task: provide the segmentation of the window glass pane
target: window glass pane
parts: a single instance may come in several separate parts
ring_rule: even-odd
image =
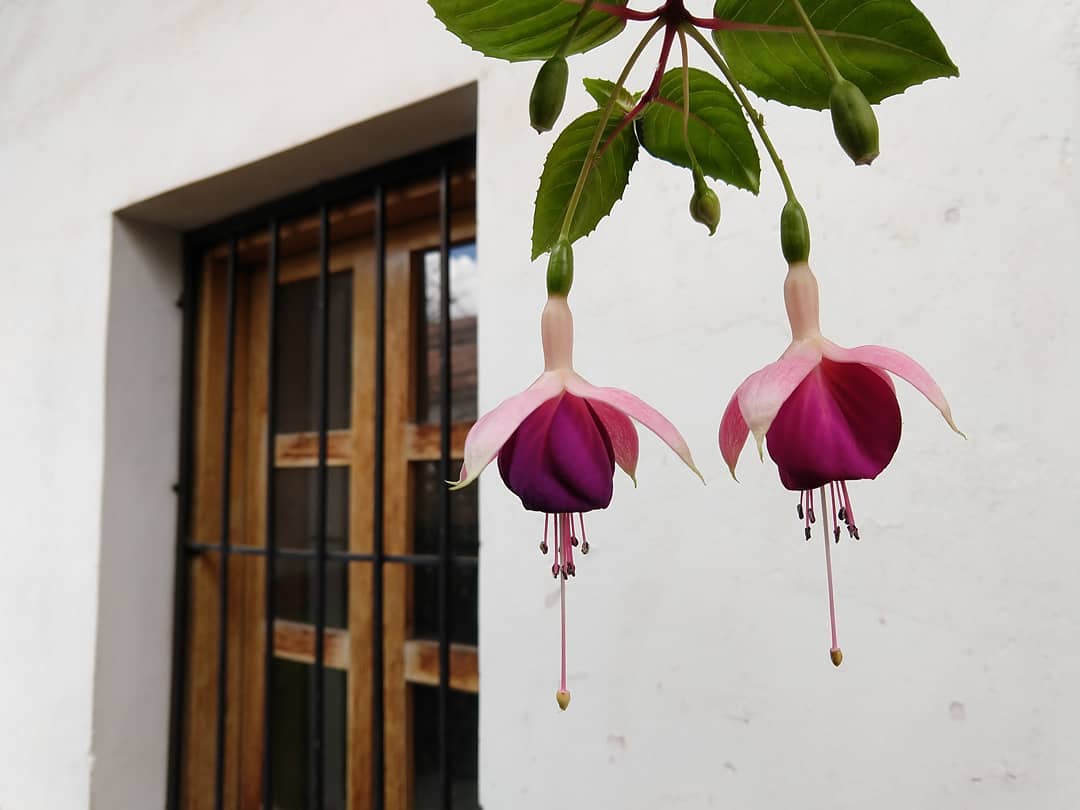
[[[275,535],[278,549],[315,549],[317,540],[318,526],[317,502],[318,498],[318,470],[313,467],[299,468],[280,468],[275,471]],[[347,546],[349,527],[349,487],[350,467],[328,467],[326,471],[327,517],[327,547],[332,550],[344,550]]]
[[[477,645],[478,567],[476,563],[455,561],[450,570],[450,641],[459,643]],[[438,570],[435,565],[415,566],[414,580],[413,638],[438,639],[440,607],[438,596]]]
[[[451,775],[452,807],[456,810],[479,810],[477,786],[478,740],[478,695],[451,690],[449,700],[449,717],[450,727],[449,756]],[[439,732],[438,725],[438,691],[436,687],[413,686],[413,737],[415,810],[436,810],[440,808],[438,770]]]
[[[317,565],[314,560],[285,557],[278,557],[276,563],[275,580],[277,607],[276,618],[295,622],[314,623],[316,619],[317,589]],[[328,560],[326,572],[326,626],[334,628],[343,628],[347,625],[348,591],[347,563],[339,560]]]
[[[278,285],[275,344],[276,370],[275,400],[278,431],[285,433],[315,431],[319,426],[318,402],[319,346],[317,326],[318,278],[311,278]],[[329,338],[329,372],[328,429],[349,428],[350,415],[352,352],[352,270],[330,274],[328,334]]]
[[[312,695],[316,668],[309,665],[275,658],[274,666],[273,750],[272,758],[275,810],[303,810],[312,805],[308,802]],[[347,675],[342,671],[327,668],[324,672],[324,807],[328,810],[345,810],[346,717]]]
[[[450,576],[451,604],[450,638],[454,642],[477,644],[477,570],[476,557],[478,553],[478,487],[469,487],[450,493],[450,526],[451,552],[455,560]],[[439,552],[440,498],[445,487],[439,474],[439,462],[416,462],[412,465],[413,495],[413,550],[418,553],[434,554]],[[419,638],[437,638],[440,609],[437,568],[432,566],[416,566],[414,573],[414,611],[413,636]]]
[[[446,486],[439,474],[439,462],[416,462],[412,464],[414,535],[413,549],[417,553],[439,553],[440,508],[440,497]],[[456,556],[476,556],[478,552],[478,487],[472,486],[450,493],[450,525],[451,553]]]
[[[477,256],[475,242],[452,247],[450,252],[451,380],[451,412],[453,421],[471,421],[477,418],[477,294],[479,290]],[[423,283],[423,320],[419,332],[418,421],[422,423],[438,423],[440,419],[442,346],[440,301],[441,291],[440,254],[438,250],[424,252],[422,259]]]

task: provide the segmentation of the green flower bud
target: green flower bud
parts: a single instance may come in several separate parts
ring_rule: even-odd
[[[543,64],[538,73],[531,92],[529,106],[531,126],[539,133],[551,131],[562,110],[567,88],[569,72],[566,58],[554,57]]]
[[[573,280],[573,266],[574,262],[571,244],[567,239],[563,238],[556,243],[550,252],[547,273],[547,289],[549,295],[557,295],[565,297],[570,291]]]
[[[857,165],[868,165],[879,155],[879,136],[878,125],[873,109],[860,89],[853,83],[841,78],[833,85],[830,96],[830,107],[835,134],[841,146]]]
[[[797,201],[789,200],[785,205],[782,211],[780,225],[782,251],[785,258],[789,263],[804,262],[808,260],[810,245],[810,233],[806,216],[802,207]]]
[[[721,212],[719,199],[716,194],[706,183],[699,169],[694,170],[694,192],[689,204],[689,211],[693,220],[702,224],[708,228],[710,235],[714,234],[720,219]]]

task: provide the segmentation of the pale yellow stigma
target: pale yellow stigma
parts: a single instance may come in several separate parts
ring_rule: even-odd
[[[556,694],[556,699],[560,709],[564,711],[566,710],[570,702],[570,693],[566,690],[559,690]]]
[[[843,660],[843,655],[842,651],[838,648],[830,650],[830,656],[831,660],[835,667],[839,667]]]

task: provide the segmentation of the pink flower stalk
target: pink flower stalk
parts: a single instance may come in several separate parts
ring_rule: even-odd
[[[843,522],[852,538],[860,538],[846,482],[874,478],[891,462],[901,436],[901,414],[889,372],[909,382],[939,410],[950,427],[959,433],[941,389],[925,369],[909,356],[887,347],[869,345],[850,349],[842,348],[822,336],[819,325],[819,298],[817,282],[806,261],[791,263],[783,289],[793,340],[778,360],[749,376],[736,390],[724,413],[719,432],[719,446],[734,478],[736,463],[749,434],[753,432],[761,456],[763,441],[778,468],[782,485],[801,494],[797,508],[807,541],[817,517],[813,491],[817,489],[824,527],[829,609],[832,640],[830,655],[836,667],[843,661],[837,638],[829,537],[830,515],[834,541],[839,542]]]
[[[544,536],[539,549],[546,555],[553,540],[552,575],[560,579],[561,675],[557,701],[564,710],[570,699],[566,681],[566,627],[565,586],[567,577],[575,576],[574,548],[589,553],[582,514],[607,507],[612,499],[614,469],[617,464],[634,482],[639,451],[638,436],[631,417],[648,428],[670,447],[689,468],[700,476],[686,443],[676,428],[659,412],[625,390],[593,386],[575,372],[572,365],[573,319],[565,296],[550,295],[540,320],[546,371],[524,391],[511,397],[477,420],[465,439],[463,467],[453,490],[471,484],[496,457],[503,481],[521,500],[526,509],[545,513]]]

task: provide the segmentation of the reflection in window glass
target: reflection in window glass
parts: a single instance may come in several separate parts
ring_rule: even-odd
[[[308,794],[311,789],[308,783],[310,754],[311,696],[314,687],[315,667],[278,658],[274,663],[273,749],[271,759],[274,775],[274,810],[304,810],[309,807]],[[345,767],[346,763],[347,681],[346,672],[327,668],[324,672],[324,801],[321,806],[328,810],[345,810]]]
[[[411,465],[413,492],[413,548],[416,553],[439,553],[440,505],[442,494],[446,487],[439,473],[439,462],[415,462]],[[478,487],[472,486],[450,493],[450,531],[451,553],[456,556],[478,556]]]
[[[275,397],[277,428],[282,433],[317,431],[319,426],[318,401],[319,345],[317,329],[318,278],[310,278],[278,286],[275,344],[276,376]],[[350,427],[350,413],[352,354],[352,270],[330,274],[328,334],[329,338],[329,373],[328,425],[331,430]]]
[[[452,247],[450,252],[451,382],[451,413],[453,421],[471,421],[477,417],[477,320],[478,268],[475,242]],[[422,258],[423,304],[423,321],[419,334],[418,421],[422,423],[438,423],[440,418],[442,343],[440,301],[441,291],[440,252],[433,250],[424,253]]]
[[[274,513],[276,540],[279,549],[315,549],[318,531],[317,518],[317,469],[313,468],[280,468],[274,471],[276,492]],[[294,621],[315,622],[317,565],[313,560],[282,556],[277,559],[276,578],[278,618]],[[347,547],[349,528],[349,491],[350,471],[349,467],[327,467],[327,547],[331,550],[343,550]],[[346,565],[339,561],[328,561],[326,588],[327,624],[333,627],[345,627],[348,595]]]
[[[478,695],[451,690],[449,700],[449,718],[451,733],[448,747],[450,763],[452,806],[455,810],[479,810],[477,783],[478,747]],[[438,746],[438,688],[413,685],[413,698],[414,810],[436,810],[440,807],[439,793]]]

